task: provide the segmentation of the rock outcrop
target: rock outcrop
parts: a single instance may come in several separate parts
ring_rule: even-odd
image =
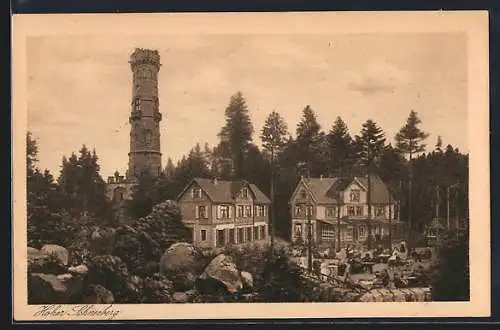
[[[216,292],[232,294],[236,293],[243,288],[243,282],[240,273],[232,259],[232,258],[224,254],[219,254],[209,263],[203,272],[199,277],[196,284],[196,288],[203,293],[216,293]]]
[[[35,273],[28,276],[28,304],[65,303],[69,303],[74,295],[81,291],[83,286],[83,277],[75,277],[70,274],[59,275],[49,274]]]
[[[57,257],[65,267],[69,262],[69,254],[67,249],[61,246],[53,244],[47,244],[42,247],[40,251],[48,255],[53,255]]]
[[[195,283],[199,265],[198,252],[192,244],[182,242],[174,244],[169,248],[165,252],[161,258],[159,268],[161,274],[169,278],[173,284],[176,291],[186,291],[192,288]]]

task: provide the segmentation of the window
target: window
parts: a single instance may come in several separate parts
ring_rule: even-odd
[[[312,206],[307,206],[307,210],[306,215],[310,216],[309,215],[313,216],[311,215],[313,215],[313,210]]]
[[[245,217],[251,217],[252,215],[252,209],[250,205],[246,205],[248,206],[245,206]]]
[[[337,216],[337,207],[327,207],[326,210],[326,216],[329,217],[333,217]]]
[[[140,103],[141,105],[141,101],[140,99],[136,99],[134,102],[134,105],[135,111],[139,111],[141,110]]]
[[[206,241],[207,237],[206,236],[206,230],[201,230],[201,241]]]
[[[238,217],[240,218],[244,217],[244,206],[242,205],[238,205],[237,207],[238,213]]]
[[[265,226],[261,226],[260,229],[261,233],[260,235],[261,239],[265,239],[266,235],[265,234]]]
[[[239,228],[237,231],[237,239],[238,243],[243,243],[244,241],[244,230],[243,228]]]
[[[259,232],[258,227],[254,227],[253,233],[254,235],[254,240],[259,240]]]
[[[152,137],[152,131],[150,130],[146,130],[145,133],[145,137],[144,135],[145,140],[145,144],[149,145],[150,143],[151,145]]]
[[[367,235],[367,231],[366,231],[364,226],[360,226],[358,229],[359,235],[361,237],[366,237]]]
[[[328,226],[324,225],[326,226],[322,226],[321,232],[321,236],[322,240],[327,241],[331,241],[335,240],[335,232],[333,226]]]
[[[265,212],[264,207],[263,205],[258,205],[260,206],[256,206],[256,210],[257,216],[261,216],[259,217],[265,216]]]
[[[296,205],[295,208],[295,215],[301,215],[302,213],[302,206],[300,205]]]
[[[233,229],[229,229],[229,240],[230,244],[235,244],[235,230]]]
[[[305,189],[301,189],[300,192],[300,197],[301,199],[305,199],[307,198],[307,194]]]
[[[242,197],[244,198],[248,198],[248,189],[246,188],[245,187],[242,191]]]
[[[246,233],[247,241],[252,241],[252,229],[253,228],[249,227],[247,228],[246,229]]]
[[[225,242],[225,234],[224,230],[217,230],[217,247],[220,247],[224,246]]]
[[[229,218],[229,206],[227,205],[222,205],[221,207],[220,205],[219,211],[220,209],[220,214],[219,218]]]
[[[201,197],[201,189],[199,187],[195,187],[194,189],[193,187],[193,198],[198,199],[202,198]]]
[[[353,202],[359,202],[360,200],[360,190],[354,189],[350,191],[350,201]]]
[[[344,232],[344,238],[345,240],[349,240],[349,241],[353,239],[353,229],[352,227],[348,227]]]
[[[119,187],[114,190],[114,199],[115,203],[119,203],[124,200],[124,196],[125,192],[123,188]]]
[[[354,216],[355,214],[355,207],[353,206],[348,206],[347,208],[347,212],[348,216]]]
[[[294,233],[295,237],[302,237],[302,224],[295,224],[294,229]]]
[[[375,216],[384,216],[385,214],[385,208],[383,207],[376,207],[375,210]]]
[[[356,216],[362,216],[363,214],[363,207],[361,206],[357,206],[356,209]]]
[[[208,218],[207,213],[207,211],[206,206],[198,206],[198,217],[196,218],[206,219]]]

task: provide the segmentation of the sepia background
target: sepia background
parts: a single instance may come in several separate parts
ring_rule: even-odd
[[[198,34],[192,35],[56,36],[31,37],[27,39],[27,71],[28,129],[39,142],[39,166],[58,173],[62,157],[86,144],[89,148],[95,148],[101,160],[103,176],[110,175],[117,169],[123,172],[127,163],[128,141],[130,130],[128,119],[132,94],[132,73],[127,60],[136,47],[158,49],[162,65],[159,75],[160,110],[166,119],[161,122],[161,141],[164,165],[169,156],[175,164],[198,142],[214,145],[218,142],[217,134],[224,123],[224,110],[231,95],[240,90],[246,100],[255,129],[254,140],[259,145],[258,135],[267,115],[274,110],[281,113],[293,133],[306,104],[314,110],[323,129],[328,130],[339,115],[345,121],[352,134],[357,133],[367,118],[373,118],[386,133],[390,143],[411,109],[418,113],[429,136],[427,143],[432,148],[440,134],[444,144],[450,144],[467,154],[467,38],[465,33],[455,32],[441,33],[394,33],[299,35],[208,35]]]

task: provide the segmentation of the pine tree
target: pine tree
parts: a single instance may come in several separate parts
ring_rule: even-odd
[[[350,163],[353,157],[353,141],[349,133],[347,126],[341,117],[337,117],[333,126],[327,135],[328,146],[329,148],[330,164],[329,168],[332,173],[346,174],[348,171]]]
[[[412,110],[410,113],[406,123],[395,136],[396,146],[402,153],[409,155],[409,162],[408,195],[408,204],[409,208],[408,213],[408,226],[410,230],[410,235],[413,228],[412,217],[412,178],[412,164],[413,156],[424,151],[426,146],[423,142],[429,135],[416,127],[422,122],[418,117],[416,112]]]
[[[167,164],[164,170],[164,173],[166,177],[171,179],[174,177],[175,173],[175,166],[173,163],[171,158],[169,157],[167,161]]]
[[[111,206],[106,195],[106,185],[99,173],[100,169],[98,162],[98,157],[94,149],[91,153],[85,145],[80,149],[78,158],[74,152],[69,158],[63,157],[60,175],[58,179],[59,188],[61,192],[65,197],[64,206],[72,216],[79,218],[87,214],[103,221],[107,221],[111,220]]]
[[[244,157],[249,145],[252,141],[253,128],[246,102],[241,92],[238,92],[231,97],[229,104],[225,110],[226,124],[221,130],[219,134],[222,143],[226,149],[223,156],[229,155],[233,163],[235,178],[240,179],[244,178],[243,167]]]
[[[304,164],[309,176],[318,176],[322,174],[326,171],[326,165],[328,160],[326,159],[327,151],[327,147],[325,134],[320,131],[321,127],[317,121],[316,115],[308,104],[303,110],[302,120],[297,124],[295,144],[297,148],[296,152],[297,157],[297,161]]]
[[[34,173],[35,169],[36,162],[38,161],[37,157],[38,151],[38,147],[36,142],[37,141],[32,138],[32,136],[31,132],[28,132],[26,136],[27,141],[26,139],[27,161],[26,160],[27,168],[27,178],[28,178]]]
[[[435,145],[435,150],[439,152],[442,152],[442,140],[441,136],[438,136],[437,138],[436,147]]]
[[[385,147],[385,135],[383,131],[374,121],[370,119],[365,122],[362,126],[361,134],[355,137],[358,151],[362,164],[366,167],[368,184],[367,191],[368,217],[368,248],[370,249],[373,238],[372,237],[372,226],[371,222],[372,216],[372,206],[371,195],[372,191],[371,182],[371,178],[374,165],[378,162],[381,155]]]
[[[266,120],[261,132],[261,138],[264,149],[270,152],[271,164],[271,178],[270,182],[271,206],[271,250],[274,250],[275,230],[276,232],[275,219],[275,184],[274,180],[275,168],[275,156],[280,154],[285,146],[288,133],[288,128],[286,123],[282,117],[277,112],[273,111]]]

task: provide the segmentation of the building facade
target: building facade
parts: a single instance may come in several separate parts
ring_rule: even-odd
[[[124,176],[116,172],[114,176],[109,176],[107,180],[107,190],[108,198],[112,201],[117,221],[124,222],[125,213],[125,201],[132,198],[133,187],[137,184],[137,177],[146,172],[153,176],[158,176],[162,169],[161,161],[160,132],[160,123],[162,115],[159,109],[158,86],[158,76],[161,64],[158,51],[147,49],[138,48],[131,54],[129,63],[132,71],[132,89],[131,110],[129,118],[130,128],[130,143],[128,169]]]
[[[266,240],[268,236],[268,213],[270,201],[258,187],[246,181],[224,181],[216,179],[210,179],[194,178],[183,190],[178,196],[178,200],[182,216],[182,220],[186,227],[191,230],[194,245],[201,248],[214,248]]]
[[[371,175],[371,193],[372,207],[371,218],[368,214],[368,205],[367,201],[368,177],[355,177],[351,179],[329,178],[301,178],[290,200],[290,204],[292,218],[291,237],[293,242],[308,242],[308,226],[310,214],[312,233],[311,238],[314,245],[324,245],[340,247],[351,245],[364,244],[368,238],[369,224],[370,222],[372,235],[375,239],[389,236],[389,228],[392,228],[391,235],[394,241],[402,236],[402,224],[399,220],[397,202],[391,194],[386,184],[377,175]]]

